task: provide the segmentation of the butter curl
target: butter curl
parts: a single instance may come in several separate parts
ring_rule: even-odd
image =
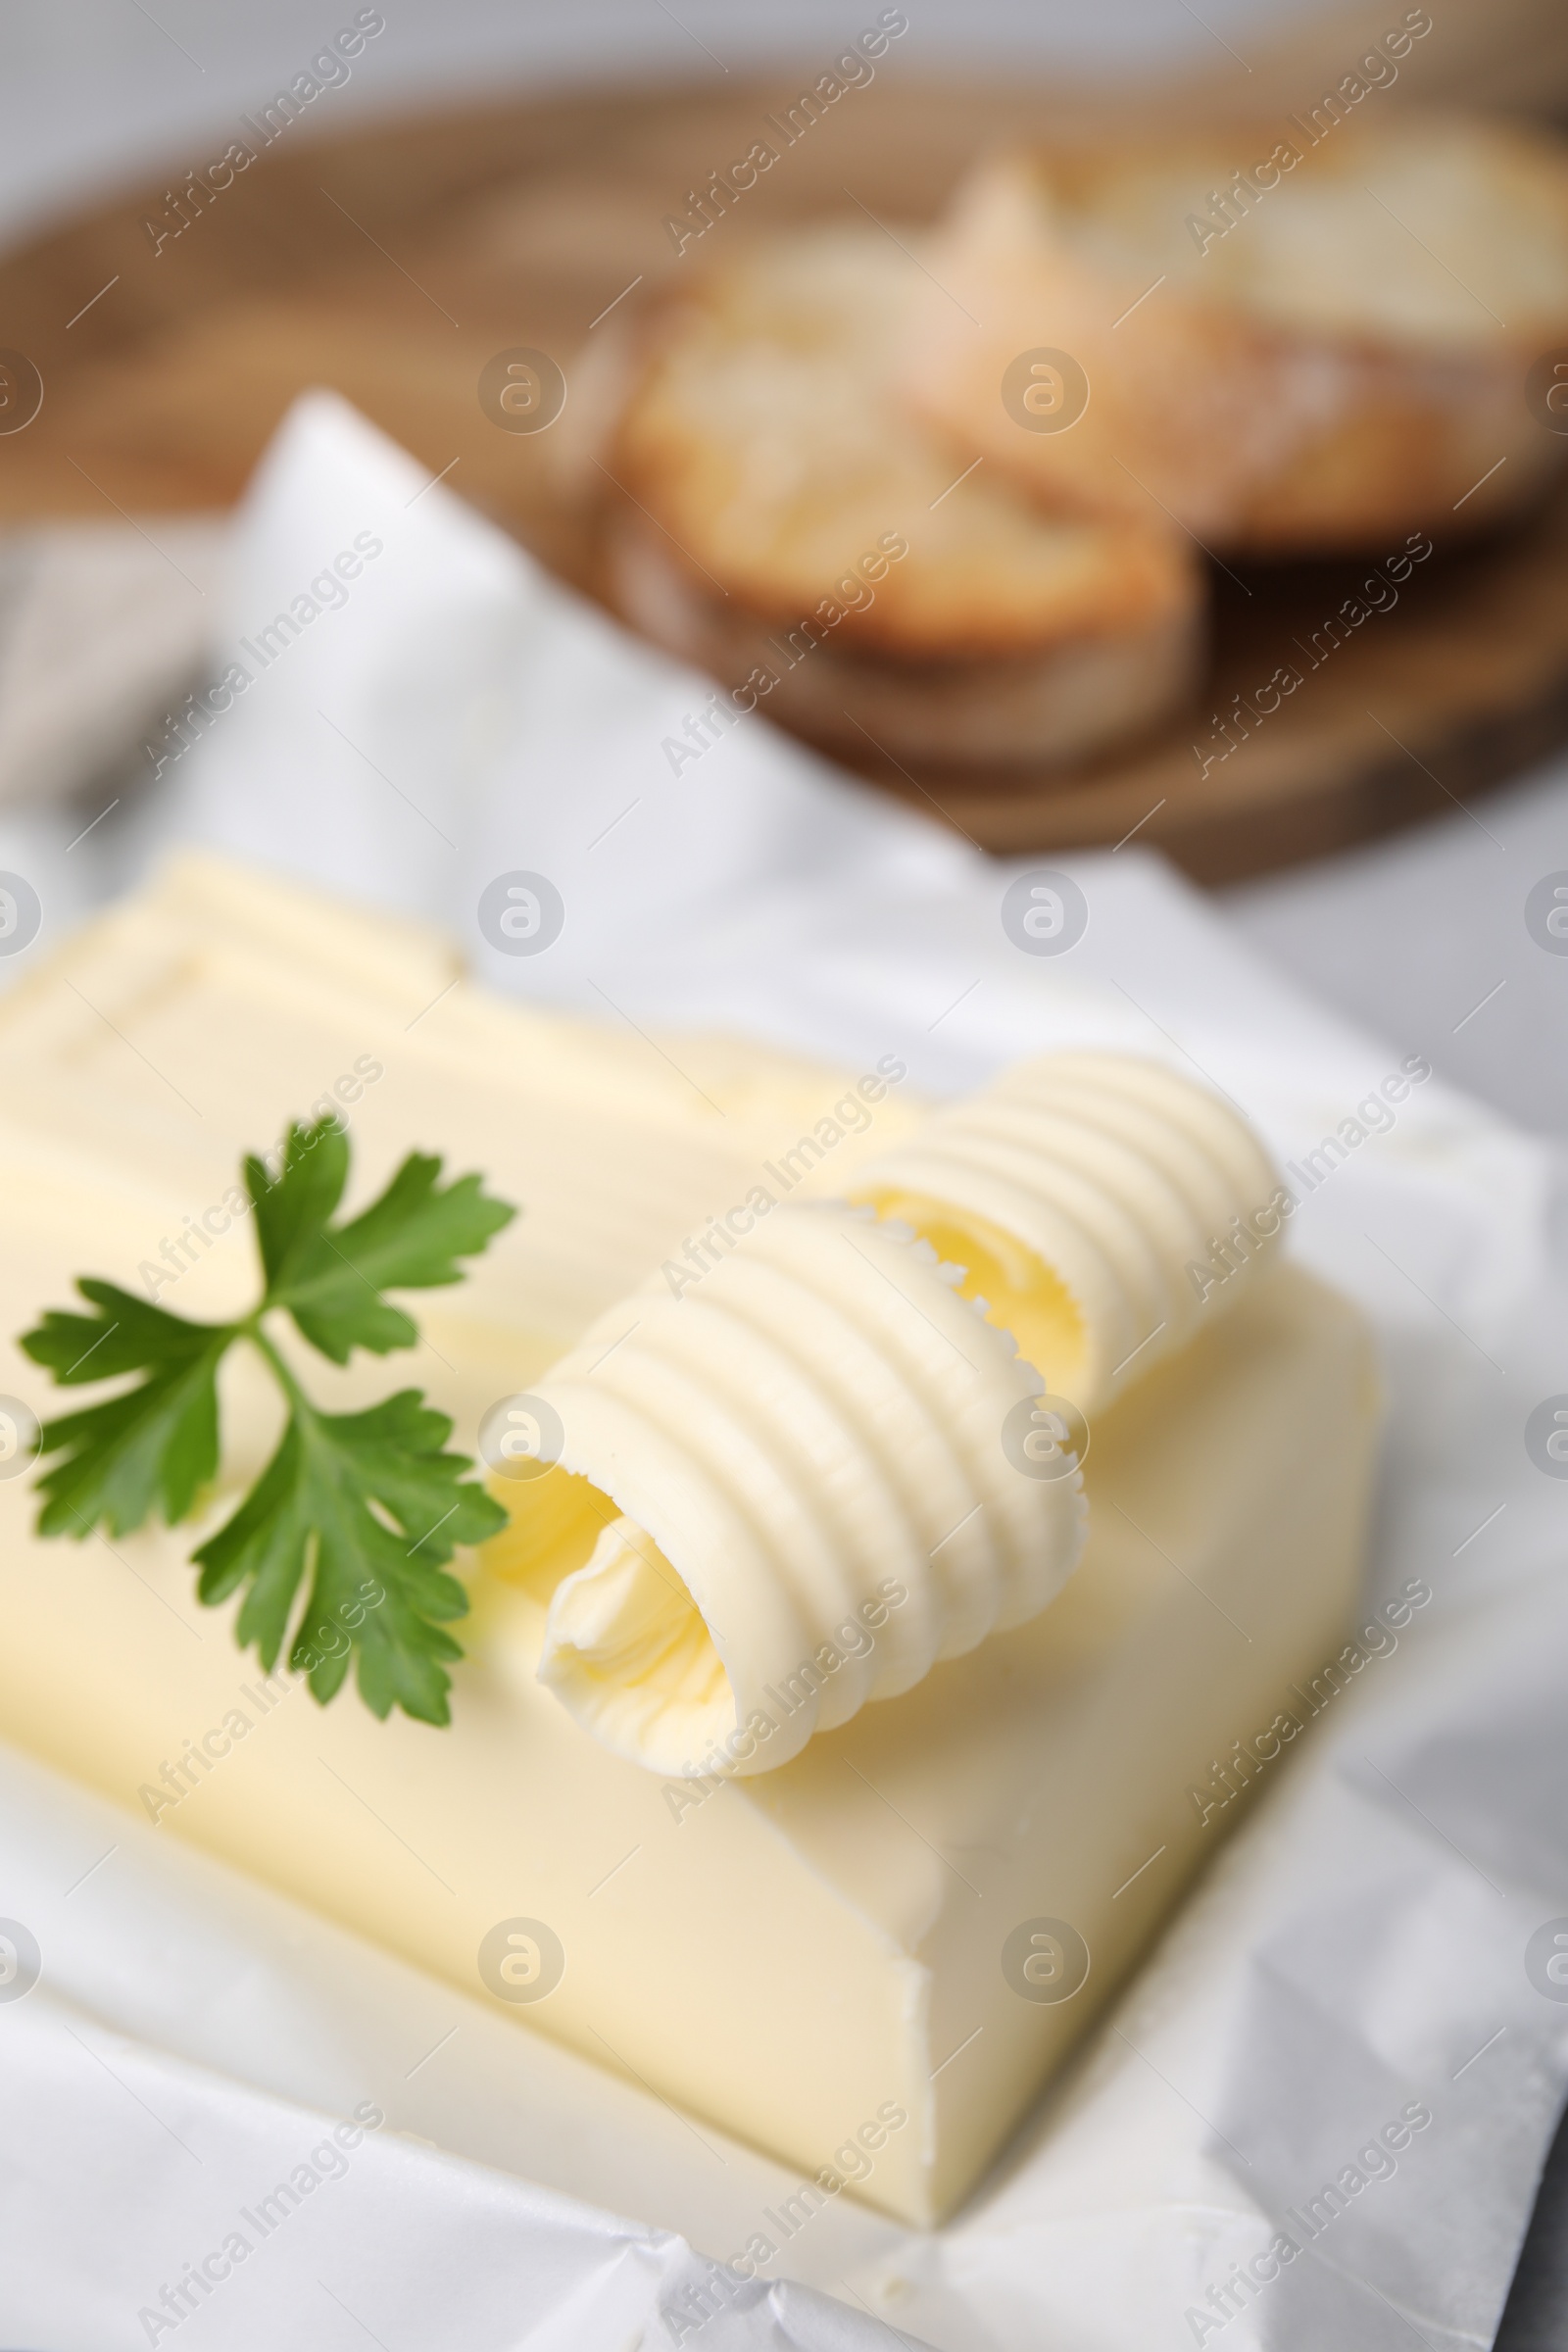
[[[667,1776],[764,1771],[788,1760],[813,1736],[916,1684],[934,1665],[1039,1612],[1070,1574],[1082,1548],[1084,1509],[1077,1466],[1046,1429],[1024,1453],[1016,1440],[1042,1385],[1008,1340],[957,1296],[929,1249],[912,1247],[850,1208],[780,1205],[762,1218],[745,1244],[675,1299],[659,1280],[603,1318],[538,1387],[564,1430],[559,1468],[587,1482],[607,1523],[590,1557],[555,1589],[538,1674],[609,1747]]]

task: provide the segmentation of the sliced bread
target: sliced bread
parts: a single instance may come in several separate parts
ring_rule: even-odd
[[[1213,546],[1279,554],[1374,548],[1416,525],[1448,540],[1529,503],[1568,448],[1531,390],[1531,371],[1568,342],[1568,145],[1544,129],[1395,109],[1364,87],[1360,98],[1280,119],[1000,158],[978,169],[935,240],[903,380],[919,413],[1056,506],[1173,518]],[[1089,404],[1068,430],[1044,430],[1018,408],[1019,357],[1043,346],[1067,352],[1088,377]]]
[[[1202,634],[1202,581],[1190,545],[1159,518],[1054,514],[913,416],[894,380],[922,272],[904,240],[854,225],[816,229],[746,248],[664,307],[651,323],[637,383],[620,418],[608,467],[623,494],[607,531],[612,597],[639,628],[812,739],[948,761],[1075,761],[1150,727],[1192,691]]]

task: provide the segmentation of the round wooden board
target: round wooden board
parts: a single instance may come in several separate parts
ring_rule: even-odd
[[[478,404],[479,371],[498,351],[529,345],[557,356],[568,377],[651,288],[683,266],[663,222],[713,171],[728,166],[803,85],[797,78],[501,104],[328,137],[292,124],[220,193],[185,186],[184,218],[162,184],[79,218],[0,260],[0,346],[25,354],[44,379],[43,409],[27,428],[0,437],[0,520],[217,508],[232,503],[287,405],[303,387],[330,384],[580,589],[595,589],[591,509],[559,461],[557,436],[501,431]],[[1435,554],[1405,581],[1397,602],[1312,663],[1313,640],[1371,564],[1236,565],[1216,575],[1213,670],[1201,705],[1137,751],[1079,773],[906,771],[868,754],[867,774],[1001,854],[1031,854],[1138,840],[1158,844],[1200,880],[1221,882],[1332,850],[1448,808],[1568,739],[1568,495],[1560,492],[1521,529],[1466,550],[1453,514],[1430,518]],[[925,85],[887,72],[842,98],[714,229],[711,241],[835,214],[915,221],[933,217],[976,152],[1051,126],[1048,103],[1029,89]],[[1302,685],[1224,760],[1211,714],[1256,693],[1284,662],[1301,672]],[[185,160],[201,174],[223,154],[226,135]]]

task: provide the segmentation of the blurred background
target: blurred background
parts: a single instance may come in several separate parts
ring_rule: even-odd
[[[5,145],[0,181],[8,236],[168,167],[291,76],[336,25],[310,0],[275,0],[264,11],[169,0],[152,13],[132,0],[70,0],[53,10],[20,12],[9,28]],[[778,66],[794,69],[850,36],[860,19],[832,0],[685,1],[676,13],[652,0],[580,0],[570,10],[494,0],[406,0],[387,12],[387,34],[334,100],[334,127],[418,109],[565,91],[588,84],[629,91]],[[933,0],[912,11],[901,71],[931,74],[944,87],[993,76],[1014,86],[1021,68],[1046,89],[1065,79],[1110,91],[1211,84],[1226,73],[1287,71],[1298,52],[1351,50],[1400,11],[1324,6],[1322,0],[1208,0],[1200,14],[1173,0],[1114,0],[1089,11],[1066,0]],[[1568,28],[1544,0],[1500,0],[1490,9],[1467,3],[1444,12],[1447,58],[1411,74],[1484,103],[1544,106],[1568,78]]]
[[[245,174],[215,195],[211,168],[338,28],[303,0],[256,11],[178,0],[75,0],[17,14],[8,31],[0,166],[0,346],[40,369],[48,394],[37,420],[0,442],[0,811],[24,828],[40,794],[67,795],[84,823],[117,799],[71,876],[85,902],[125,878],[114,846],[148,779],[147,711],[191,682],[194,596],[215,560],[210,520],[232,505],[278,419],[302,384],[331,384],[577,585],[594,585],[551,448],[491,431],[471,396],[478,368],[508,343],[577,349],[602,306],[670,266],[658,205],[679,205],[749,124],[856,29],[836,0],[741,7],[712,0],[598,0],[571,8],[406,0],[339,18],[380,26]],[[1568,724],[1568,530],[1553,513],[1533,537],[1480,550],[1449,574],[1392,746],[1366,723],[1356,677],[1348,678],[1321,742],[1298,729],[1296,770],[1246,818],[1184,826],[1179,789],[1144,834],[1213,890],[1253,941],[1330,1003],[1395,1039],[1420,1030],[1442,1072],[1540,1132],[1568,1130],[1568,959],[1542,951],[1523,918],[1530,889],[1568,861],[1568,793],[1555,760]],[[754,199],[759,222],[844,212],[847,190],[910,220],[934,217],[978,152],[1021,128],[1156,102],[1173,122],[1220,105],[1259,111],[1300,102],[1401,12],[1286,0],[1111,0],[1090,11],[1064,0],[916,0],[874,80],[821,127],[808,159]],[[1568,20],[1546,0],[1448,0],[1387,103],[1448,98],[1549,117],[1568,108]],[[1122,824],[1072,818],[1054,781],[1029,804],[995,795],[965,828],[1006,854],[1113,842]],[[1147,808],[1175,773],[1143,761],[1125,782],[1126,808]],[[39,531],[64,516],[78,526],[65,546]],[[147,517],[168,518],[150,557]]]

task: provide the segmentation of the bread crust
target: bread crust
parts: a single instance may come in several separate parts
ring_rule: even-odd
[[[610,581],[617,609],[646,635],[721,682],[736,715],[756,710],[827,749],[863,757],[871,750],[937,764],[1052,768],[1079,764],[1152,730],[1191,695],[1204,653],[1205,615],[1197,600],[1152,616],[1139,628],[1061,638],[1050,649],[992,659],[931,653],[899,657],[767,617],[734,598],[723,599],[659,531],[633,514],[615,519],[607,545]]]
[[[1419,525],[1452,540],[1532,503],[1568,449],[1527,407],[1525,379],[1532,361],[1568,337],[1568,148],[1544,132],[1411,114],[1341,122],[1314,147],[1304,127],[1237,123],[1152,142],[1003,158],[980,169],[932,247],[931,268],[948,293],[928,292],[914,318],[904,383],[922,414],[1043,498],[1129,515],[1163,510],[1214,548],[1276,555],[1359,551]],[[1085,369],[1093,394],[1082,419],[1061,433],[1024,430],[1000,394],[1004,372],[1020,351],[1047,344],[1068,351]]]

